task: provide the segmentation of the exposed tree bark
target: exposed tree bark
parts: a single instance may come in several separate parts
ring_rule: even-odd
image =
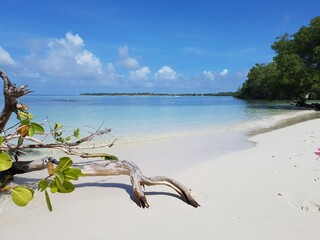
[[[28,86],[24,86],[16,87],[16,85],[11,83],[10,79],[0,70],[0,76],[3,80],[4,83],[3,88],[4,99],[5,101],[4,107],[0,116],[0,132],[2,132],[11,116],[12,113],[16,111],[17,101],[18,98],[31,92],[28,88]]]
[[[148,203],[143,190],[144,185],[150,186],[155,185],[165,185],[175,190],[186,202],[194,207],[200,206],[191,195],[189,189],[174,179],[163,176],[149,177],[144,176],[138,166],[134,163],[130,161],[122,160],[114,162],[102,163],[104,162],[87,164],[80,166],[83,173],[87,176],[99,176],[122,175],[126,175],[130,176],[131,182],[136,199],[137,204],[141,207],[149,207]]]
[[[320,103],[307,103],[308,99],[309,99],[310,93],[309,93],[304,97],[300,97],[296,102],[295,100],[295,105],[298,107],[310,108],[318,111],[319,109],[320,111]]]
[[[131,182],[136,199],[137,205],[144,208],[149,206],[144,191],[144,186],[161,185],[165,185],[175,190],[181,197],[184,201],[194,207],[200,206],[190,193],[190,191],[186,186],[171,178],[163,176],[149,177],[144,176],[138,166],[133,162],[125,160],[107,161],[103,160],[99,161],[94,161],[74,164],[73,167],[81,169],[82,173],[86,176],[107,176],[126,175],[130,177]],[[12,133],[3,136],[3,142],[0,146],[0,151],[14,151],[28,149],[54,149],[59,150],[68,154],[78,156],[82,158],[107,158],[113,156],[106,153],[89,153],[83,152],[83,150],[110,147],[115,143],[94,146],[90,148],[80,146],[82,143],[90,141],[95,137],[109,133],[110,129],[96,131],[96,132],[88,136],[71,143],[45,143],[38,139],[26,136],[22,138],[33,142],[33,144],[13,144],[11,140],[20,138],[22,137],[18,130]],[[12,113],[17,111],[18,98],[29,93],[27,86],[16,87],[1,70],[0,75],[4,82],[4,91],[5,105],[0,117],[0,132],[3,132],[8,121]],[[0,188],[13,180],[14,175],[46,169],[49,163],[58,165],[59,161],[52,157],[47,157],[40,160],[28,161],[15,161],[10,169],[0,172]]]
[[[320,109],[320,103],[309,103],[302,101],[297,101],[296,104],[297,107],[309,108],[315,110],[319,111]]]
[[[71,167],[79,168],[85,176],[112,176],[125,175],[129,176],[133,188],[133,192],[135,196],[137,205],[143,208],[149,207],[146,197],[144,193],[144,186],[165,185],[175,190],[181,197],[184,201],[194,207],[198,207],[200,206],[191,194],[189,189],[185,186],[179,182],[174,179],[165,176],[147,177],[144,175],[136,164],[130,161],[125,160],[111,161],[107,161],[103,160],[101,161],[95,161],[83,163],[76,163]],[[6,172],[12,176],[19,174],[26,173],[28,172],[39,171],[47,168],[48,163],[51,162],[57,165],[59,164],[59,161],[52,157],[48,157],[40,160],[30,161],[23,161],[15,162],[12,168]]]

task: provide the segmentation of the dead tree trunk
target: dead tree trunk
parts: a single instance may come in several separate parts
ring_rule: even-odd
[[[125,175],[129,176],[133,188],[133,192],[135,196],[137,205],[143,208],[149,207],[147,200],[144,193],[144,186],[165,185],[175,190],[181,197],[184,201],[194,207],[200,206],[196,201],[191,194],[189,189],[174,179],[164,176],[146,177],[135,163],[126,160],[110,161],[106,161],[103,160],[99,161],[95,161],[83,163],[78,163],[73,165],[73,167],[81,169],[82,173],[87,177],[92,176],[112,176]],[[48,157],[40,160],[30,161],[23,161],[15,162],[10,170],[8,170],[8,174],[13,175],[42,170],[47,168],[48,163],[52,163],[58,165],[59,161],[52,157]]]
[[[28,86],[26,86],[16,87],[16,85],[11,83],[10,79],[0,70],[0,76],[3,80],[4,84],[3,86],[4,102],[4,107],[2,112],[0,116],[0,132],[2,132],[11,116],[12,113],[16,111],[17,104],[17,100],[18,98],[31,92],[31,91],[28,90]]]
[[[104,160],[100,161],[93,160],[88,162],[74,164],[73,167],[81,169],[82,173],[86,176],[108,176],[125,175],[129,176],[133,188],[133,192],[136,198],[137,205],[144,208],[149,206],[144,191],[144,186],[161,185],[165,185],[175,190],[181,197],[184,201],[194,207],[200,206],[190,193],[188,188],[174,179],[163,176],[149,177],[144,176],[138,166],[133,162],[124,160],[108,161]],[[105,153],[93,154],[86,153],[81,150],[85,149],[80,147],[82,143],[92,140],[95,136],[102,135],[110,132],[110,129],[105,129],[96,132],[86,137],[80,139],[72,143],[45,143],[32,137],[24,136],[24,138],[35,143],[33,144],[13,144],[11,140],[21,138],[21,134],[16,131],[12,134],[2,135],[3,142],[0,146],[0,151],[7,151],[29,149],[41,149],[48,148],[60,150],[70,155],[75,155],[84,158],[109,157],[111,156]],[[4,82],[4,91],[5,105],[0,117],[0,131],[4,132],[5,127],[12,113],[17,111],[18,98],[29,93],[27,86],[16,87],[1,70],[0,75]],[[40,160],[30,161],[15,161],[10,169],[0,172],[0,182],[4,185],[13,180],[14,175],[28,172],[39,171],[47,168],[49,163],[58,164],[60,162],[53,157],[47,157]],[[111,147],[113,143],[106,145],[94,146],[93,148]]]

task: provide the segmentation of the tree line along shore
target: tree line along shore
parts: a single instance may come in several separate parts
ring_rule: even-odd
[[[210,93],[206,93],[202,94],[198,93],[190,93],[178,94],[160,93],[153,93],[145,92],[143,93],[83,93],[79,95],[84,96],[167,96],[171,97],[190,96],[234,96],[235,94],[235,92],[228,92]]]

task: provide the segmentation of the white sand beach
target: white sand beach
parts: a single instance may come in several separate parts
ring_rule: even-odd
[[[0,216],[1,236],[8,236],[12,239],[44,239],[49,240],[58,238],[83,240],[88,239],[154,239],[260,239],[292,239],[320,239],[320,162],[314,152],[320,145],[320,118],[300,123],[287,127],[251,137],[250,141],[254,142],[255,146],[250,148],[218,157],[210,157],[210,146],[205,138],[194,141],[180,139],[176,141],[166,140],[142,143],[123,149],[123,146],[112,150],[121,157],[135,161],[146,175],[167,175],[176,179],[191,188],[201,207],[194,208],[186,204],[168,187],[147,187],[146,190],[150,208],[141,210],[132,199],[132,192],[129,179],[125,176],[117,177],[83,178],[74,193],[65,195],[57,194],[51,198],[54,209],[52,213],[47,210],[43,194],[36,193],[35,200],[26,208],[15,207],[10,212]],[[183,161],[189,162],[186,166]]]

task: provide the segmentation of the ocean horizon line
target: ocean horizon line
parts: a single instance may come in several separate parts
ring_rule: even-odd
[[[80,96],[234,96],[234,95],[236,92],[229,91],[231,92],[227,92],[205,93],[166,93],[148,92],[94,92],[80,93]]]

